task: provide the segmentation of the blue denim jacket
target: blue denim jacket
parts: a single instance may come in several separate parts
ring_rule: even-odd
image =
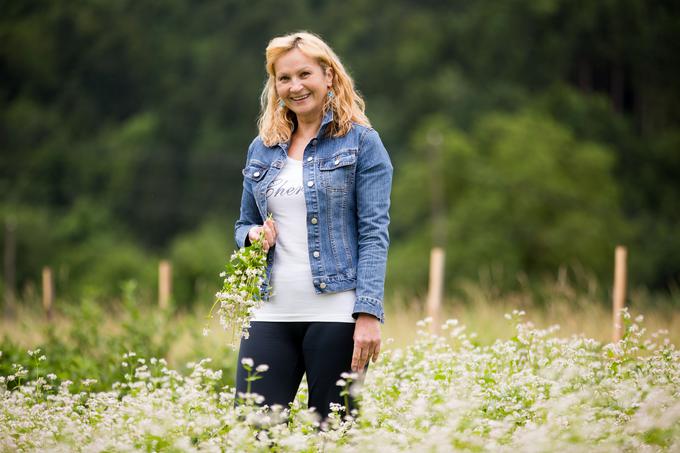
[[[390,196],[393,167],[377,132],[371,128],[355,124],[344,137],[325,137],[325,128],[332,119],[332,111],[324,116],[318,135],[305,148],[303,158],[303,181],[307,212],[308,250],[314,287],[317,293],[331,293],[356,289],[356,300],[353,312],[355,319],[359,313],[369,313],[384,321],[383,301],[385,272],[389,239],[388,233]],[[281,143],[267,148],[258,136],[250,145],[243,174],[243,189],[239,218],[235,225],[235,237],[238,248],[248,244],[247,233],[254,225],[262,225],[268,213],[266,190],[282,169],[287,157],[288,143]],[[264,285],[269,284],[274,255],[271,249],[268,258],[267,280]]]

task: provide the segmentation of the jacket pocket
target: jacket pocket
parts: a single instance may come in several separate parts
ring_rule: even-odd
[[[252,160],[247,165],[242,171],[243,176],[248,179],[256,183],[262,180],[268,169],[268,166],[260,161]]]
[[[350,186],[353,182],[357,158],[357,149],[344,149],[339,151],[332,156],[319,160],[319,168],[321,175],[321,180],[324,188],[333,191],[348,191]]]

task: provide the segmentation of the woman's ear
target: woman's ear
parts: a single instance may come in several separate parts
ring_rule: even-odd
[[[332,68],[331,67],[327,67],[325,71],[327,85],[328,89],[332,89],[333,83],[333,79],[334,73]]]

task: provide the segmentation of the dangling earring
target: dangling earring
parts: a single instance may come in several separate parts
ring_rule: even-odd
[[[332,99],[334,97],[334,93],[332,89],[330,90],[329,90],[327,94],[328,98]]]
[[[279,99],[278,104],[280,108],[284,108],[285,106],[285,102],[281,99]]]

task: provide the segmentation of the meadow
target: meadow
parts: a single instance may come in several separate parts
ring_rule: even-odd
[[[388,304],[383,351],[364,379],[348,375],[337,384],[360,398],[361,413],[347,414],[340,407],[332,419],[321,424],[307,408],[304,382],[293,407],[264,410],[256,406],[257,395],[239,395],[244,404],[234,407],[233,377],[236,365],[235,353],[226,344],[227,336],[214,321],[209,336],[203,336],[205,313],[164,312],[139,301],[131,287],[122,300],[105,305],[86,301],[64,310],[49,324],[37,309],[21,309],[13,321],[5,319],[0,323],[0,451],[393,451],[677,451],[680,447],[680,360],[678,332],[670,329],[679,322],[677,310],[647,304],[644,293],[631,295],[641,301],[626,313],[626,334],[621,342],[610,344],[611,316],[608,305],[558,284],[540,306],[528,294],[500,295],[476,286],[468,287],[468,301],[448,300],[438,334],[432,334],[420,300],[393,295]],[[258,364],[245,364],[258,374]]]
[[[9,0],[0,2],[0,222],[3,265],[0,306],[0,451],[170,452],[203,451],[529,451],[680,451],[680,183],[680,58],[680,2],[533,0],[446,1],[376,0],[287,2],[284,15],[269,2],[208,0],[138,1]],[[253,378],[267,373],[265,363],[239,364],[217,319],[205,320],[225,261],[243,189],[241,173],[254,135],[264,74],[264,46],[273,36],[297,30],[318,32],[344,61],[395,168],[390,201],[390,244],[382,353],[365,378],[338,377],[338,385],[360,398],[361,413],[347,415],[339,407],[333,419],[323,425],[307,410],[304,384],[292,408],[258,409],[256,395],[233,395],[237,366],[249,367]],[[611,251],[621,244],[630,251],[627,281],[659,293],[632,288],[628,293],[625,337],[612,343]],[[446,250],[446,296],[441,313],[428,320],[423,293],[431,268],[427,257],[436,243]],[[56,296],[54,317],[47,321],[39,296]],[[167,307],[156,300],[156,288],[172,297]]]

